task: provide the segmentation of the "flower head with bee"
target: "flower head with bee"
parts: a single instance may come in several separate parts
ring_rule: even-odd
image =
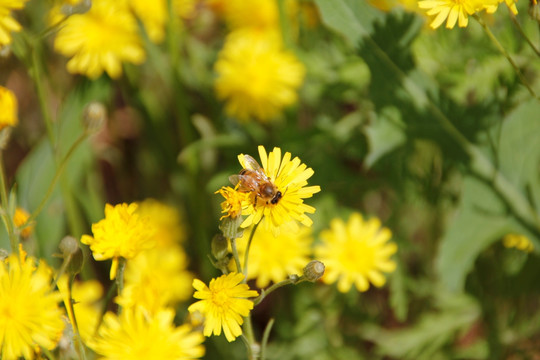
[[[311,226],[312,221],[305,213],[315,213],[315,208],[304,203],[304,199],[312,197],[316,193],[320,191],[320,186],[307,186],[307,180],[315,173],[297,157],[292,158],[291,153],[286,152],[282,158],[281,149],[276,147],[268,154],[263,146],[258,147],[262,166],[252,157],[241,153],[238,157],[243,169],[240,174],[231,176],[230,179],[233,184],[238,185],[238,191],[250,194],[249,206],[242,213],[248,216],[240,226],[244,228],[259,223],[262,219],[266,227],[276,230],[283,224],[288,222],[297,221],[307,226]]]

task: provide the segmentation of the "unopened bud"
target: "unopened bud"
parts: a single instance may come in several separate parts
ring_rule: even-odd
[[[214,257],[217,261],[220,261],[227,257],[229,252],[228,247],[228,241],[223,235],[219,234],[214,236],[211,243],[211,252]]]
[[[539,23],[540,23],[540,2],[532,0],[530,0],[530,2],[528,12],[532,19]]]
[[[60,241],[59,248],[62,252],[64,262],[68,262],[66,270],[69,274],[74,275],[78,274],[81,270],[83,265],[83,255],[78,242],[75,238],[70,236],[66,236]]]
[[[243,230],[240,226],[244,219],[240,216],[234,218],[230,217],[224,217],[219,226],[219,228],[225,237],[230,239],[235,238],[233,239],[239,238],[243,236]]]
[[[2,150],[6,149],[10,139],[12,131],[12,128],[10,127],[5,127],[2,129],[0,129],[0,150]]]
[[[325,265],[320,261],[316,260],[312,260],[314,261],[309,262],[303,270],[303,273],[305,277],[308,281],[314,282],[320,279],[324,274],[325,269]]]
[[[0,249],[0,261],[3,261],[9,257],[9,253],[4,249]]]
[[[76,14],[83,14],[87,12],[91,9],[92,4],[92,0],[82,0],[75,5],[65,4],[61,7],[61,11],[63,15],[70,16]]]
[[[11,55],[12,51],[11,46],[7,45],[3,45],[5,46],[0,46],[0,58],[6,59]]]
[[[107,112],[105,107],[102,103],[98,102],[92,102],[86,106],[83,113],[83,119],[84,125],[88,132],[93,133],[100,131],[105,124],[107,119]]]

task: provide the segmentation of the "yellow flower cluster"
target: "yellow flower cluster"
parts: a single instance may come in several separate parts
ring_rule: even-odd
[[[1,130],[7,127],[14,126],[18,125],[17,106],[17,99],[12,91],[4,87],[0,86],[0,109],[2,109],[0,112],[0,130]],[[1,28],[0,31],[1,34]]]
[[[14,32],[18,32],[21,30],[21,26],[12,16],[11,12],[14,10],[19,10],[23,8],[25,4],[28,0],[2,0],[0,3],[0,48],[4,47],[3,46],[11,44],[12,40],[11,33]]]
[[[503,241],[503,245],[507,248],[515,248],[522,251],[531,253],[530,252],[534,251],[534,246],[530,240],[525,235],[515,234],[511,233],[504,236]]]

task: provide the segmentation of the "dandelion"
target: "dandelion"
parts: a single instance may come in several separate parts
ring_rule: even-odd
[[[232,341],[242,334],[242,330],[240,326],[243,324],[243,317],[248,316],[250,311],[253,307],[253,302],[245,298],[254,297],[258,295],[256,291],[250,290],[247,284],[240,284],[244,279],[244,274],[234,272],[211,280],[208,287],[201,281],[196,278],[193,282],[193,287],[197,290],[193,297],[201,300],[191,305],[188,309],[190,313],[194,313],[198,311],[205,317],[204,326],[204,336],[210,336],[213,334],[217,336],[221,334],[222,328],[228,342]]]
[[[59,280],[57,284],[63,299],[71,324],[77,323],[78,330],[83,342],[88,343],[94,338],[102,313],[102,307],[99,303],[103,296],[103,286],[96,280],[90,280],[82,282],[76,281],[72,284],[71,299],[68,290],[68,276],[64,275]],[[75,315],[74,317],[68,305],[71,300],[72,302]]]
[[[17,100],[13,92],[8,89],[4,87],[0,86],[0,109],[2,109],[0,112],[0,130],[10,126],[15,126],[18,124],[17,107]],[[1,43],[1,26],[0,28],[0,45]],[[1,24],[1,18],[0,20],[0,26]]]
[[[518,11],[516,5],[517,0],[499,0],[498,2],[500,3],[505,2],[507,6],[514,15],[518,15]],[[485,6],[486,8],[486,12],[491,14],[495,12],[498,8],[498,4],[489,4]]]
[[[274,236],[273,232],[263,228],[257,230],[252,240],[249,254],[248,279],[256,279],[256,286],[260,288],[264,288],[272,282],[276,283],[285,279],[292,274],[301,274],[304,267],[310,261],[311,247],[313,240],[311,228],[307,227],[302,227],[299,229],[294,229],[293,225],[289,223],[283,226],[278,236]],[[245,231],[243,237],[238,239],[237,242],[240,259],[243,259],[250,231]],[[235,270],[234,261],[231,264]]]
[[[180,212],[175,208],[169,205],[154,199],[147,199],[139,203],[137,211],[140,216],[148,219],[148,221],[155,230],[153,237],[156,244],[156,246],[165,247],[173,245],[185,241],[186,235],[186,226]]]
[[[348,292],[353,283],[360,292],[368,291],[370,282],[377,287],[383,286],[386,280],[381,272],[389,273],[395,270],[397,264],[389,258],[398,250],[396,244],[388,241],[391,237],[391,231],[383,227],[378,219],[374,218],[365,221],[359,213],[353,213],[346,224],[342,219],[333,219],[330,224],[330,229],[321,232],[322,244],[316,247],[315,252],[316,258],[323,262],[326,267],[326,272],[322,279],[326,284],[337,283],[338,290],[344,293]]]
[[[60,293],[51,290],[52,270],[42,261],[36,266],[33,258],[27,259],[26,254],[20,246],[19,256],[12,254],[4,261],[0,263],[0,351],[3,359],[16,359],[22,357],[26,359],[34,359],[34,353],[37,346],[50,350],[54,349],[61,337],[64,326],[61,309],[57,306],[61,298]]]
[[[511,233],[504,236],[503,241],[503,245],[507,248],[515,248],[522,251],[531,253],[534,249],[534,246],[530,240],[524,235],[516,234]]]
[[[279,9],[275,0],[252,0],[248,1],[242,0],[227,0],[223,5],[225,18],[230,29],[251,28],[262,30],[271,29],[278,29],[279,23]]]
[[[165,247],[160,247],[142,252],[127,263],[124,275],[124,288],[116,302],[124,307],[142,306],[152,314],[166,307],[172,307],[190,298],[192,294],[191,284],[194,278],[193,274],[186,270],[188,263],[187,257],[183,249],[178,244]]]
[[[168,19],[167,0],[156,0],[152,1],[142,0],[128,0],[130,6],[134,13],[142,22],[151,41],[155,43],[160,43],[163,41],[165,33],[165,24]]]
[[[303,64],[299,62],[293,54],[283,50],[279,36],[276,32],[259,32],[247,30],[238,30],[229,35],[215,65],[217,76],[215,87],[218,98],[226,101],[225,109],[228,115],[232,116],[244,121],[254,118],[264,121],[268,121],[278,116],[284,107],[294,104],[297,100],[297,90],[302,83],[305,72]]]
[[[20,227],[24,225],[28,220],[30,218],[30,214],[25,210],[23,208],[17,207],[13,218],[14,223],[16,227]],[[20,233],[23,238],[26,238],[30,236],[34,228],[34,226],[26,226],[20,230]]]
[[[453,28],[458,21],[459,27],[466,27],[468,24],[468,16],[482,10],[493,6],[497,6],[499,0],[422,0],[418,2],[418,6],[423,9],[427,9],[427,15],[437,15],[430,25],[433,29],[438,28],[446,19],[446,28]]]
[[[122,74],[121,62],[130,62],[138,65],[144,61],[145,55],[140,37],[138,33],[138,24],[124,1],[106,0],[93,0],[91,9],[83,14],[74,14],[67,18],[58,32],[54,45],[56,51],[67,57],[71,57],[67,64],[67,68],[70,73],[77,73],[85,75],[92,79],[97,79],[105,70],[111,78],[117,78]]]
[[[23,8],[25,4],[28,0],[0,0],[0,48],[5,45],[10,45],[12,41],[11,32],[19,32],[22,28],[20,24],[12,17],[11,12],[13,10],[19,10]]]
[[[226,199],[221,203],[222,213],[221,220],[227,217],[236,218],[242,215],[242,209],[246,208],[249,200],[249,194],[244,192],[237,191],[236,187],[234,188],[228,187],[223,187],[219,190],[214,193],[216,194],[220,194]]]
[[[143,250],[147,250],[151,248],[155,245],[153,237],[154,232],[154,228],[149,225],[148,218],[142,217],[136,213],[138,206],[136,203],[128,204],[125,203],[114,206],[107,204],[105,207],[105,218],[92,226],[93,237],[88,235],[82,235],[81,242],[90,246],[95,260],[101,261],[113,258],[110,274],[111,280],[115,278],[120,256],[127,259],[132,259]]]
[[[161,360],[165,359],[178,360],[196,359],[204,355],[204,348],[201,344],[204,339],[200,332],[194,332],[191,326],[186,324],[176,327],[173,323],[175,313],[170,309],[163,309],[154,314],[150,315],[141,307],[124,309],[120,315],[109,312],[104,316],[103,323],[100,327],[96,338],[91,342],[90,347],[98,354],[102,356],[98,359],[109,360]]]
[[[295,220],[307,226],[312,226],[312,220],[304,213],[314,213],[316,209],[304,203],[304,199],[311,197],[320,190],[320,186],[307,186],[307,180],[314,174],[313,170],[302,163],[298,157],[291,159],[291,154],[287,151],[282,158],[280,148],[276,147],[268,154],[263,146],[258,147],[263,172],[274,185],[281,194],[281,198],[276,202],[266,202],[254,193],[252,195],[252,200],[248,207],[244,212],[248,216],[241,225],[244,228],[259,223],[264,217],[265,221],[265,227],[274,229],[276,235],[281,225]],[[249,164],[246,162],[244,154],[238,156],[240,163],[244,169],[249,168]]]

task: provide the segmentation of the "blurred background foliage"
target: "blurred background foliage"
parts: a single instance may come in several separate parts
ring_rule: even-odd
[[[76,149],[44,211],[38,216],[31,245],[36,255],[55,265],[58,242],[67,234],[77,237],[89,232],[91,224],[103,218],[104,203],[132,202],[152,197],[173,205],[183,213],[191,269],[203,280],[218,274],[207,259],[212,236],[218,232],[219,198],[214,192],[239,170],[238,153],[256,154],[257,145],[277,146],[296,155],[316,172],[309,183],[320,185],[323,191],[307,202],[318,210],[312,217],[316,235],[335,217],[346,217],[353,211],[380,218],[398,244],[397,267],[384,288],[341,294],[332,286],[309,284],[275,292],[254,310],[255,329],[259,334],[270,317],[278,319],[270,338],[269,359],[540,359],[540,299],[539,295],[540,201],[540,102],[529,94],[506,59],[494,47],[479,24],[471,20],[468,28],[430,30],[425,16],[394,5],[385,12],[362,0],[302,1],[293,21],[281,20],[284,43],[306,67],[306,76],[296,105],[287,109],[279,120],[265,123],[240,121],[227,116],[213,89],[215,60],[224,41],[225,27],[203,2],[192,16],[160,46],[146,40],[147,61],[141,66],[125,65],[125,75],[114,81],[105,76],[93,81],[81,76],[70,76],[65,70],[65,59],[53,51],[50,37],[28,48],[22,36],[34,38],[46,28],[42,15],[49,3],[31,0],[18,16],[26,32],[14,35],[13,56],[1,60],[0,82],[15,91],[19,100],[20,125],[14,130],[5,161],[9,180],[15,183],[18,205],[35,210],[56,173],[56,159],[52,156],[33,79],[43,75],[48,108],[54,113],[54,136],[61,159],[82,132],[81,118],[86,105],[92,101],[104,102],[109,114],[106,128]],[[540,62],[516,29],[503,5],[496,13],[484,18],[535,90],[540,93]],[[241,359],[244,353],[240,341],[230,344],[220,337],[206,340],[207,359]],[[529,2],[520,0],[517,19],[534,44],[540,44],[539,24],[528,15]],[[500,239],[509,233],[523,234],[535,245],[532,254],[504,247]],[[108,266],[88,260],[83,277],[97,276],[107,284]],[[10,248],[6,234],[2,232],[1,247]]]

